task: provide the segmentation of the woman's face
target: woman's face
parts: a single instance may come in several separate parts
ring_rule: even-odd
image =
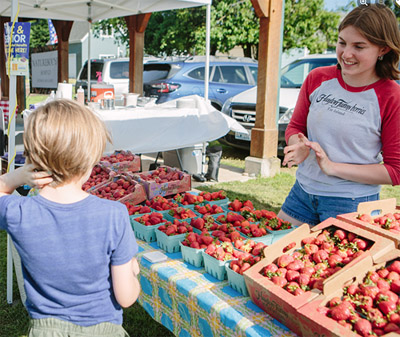
[[[341,31],[340,30],[336,50],[337,58],[342,70],[342,75],[348,84],[354,86],[361,86],[370,84],[378,80],[376,73],[375,67],[378,60],[378,56],[383,55],[386,49],[371,43],[353,26],[348,26]]]

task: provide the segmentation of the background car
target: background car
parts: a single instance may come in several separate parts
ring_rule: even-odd
[[[306,56],[294,61],[286,66],[281,71],[281,85],[279,95],[278,139],[278,156],[283,157],[283,149],[286,145],[285,136],[285,131],[290,120],[298,97],[301,86],[310,71],[318,67],[324,66],[328,66],[337,64],[336,54],[314,54]],[[227,135],[219,140],[223,143],[238,148],[248,150],[250,149],[251,133],[251,129],[254,127],[256,114],[257,86],[239,94],[227,100],[222,108],[222,112],[237,120],[244,128],[248,130],[249,134],[230,131]]]
[[[182,61],[174,62],[167,62],[161,61],[151,62],[147,62],[144,66],[143,80],[144,84],[144,96],[150,96],[157,97],[156,103],[161,103],[182,97],[195,94],[204,97],[205,56],[194,56]],[[257,82],[258,62],[250,58],[238,58],[224,59],[214,56],[210,56],[210,63],[209,99],[214,107],[220,110],[227,99],[243,91],[255,86]]]

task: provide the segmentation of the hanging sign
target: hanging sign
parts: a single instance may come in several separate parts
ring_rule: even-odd
[[[12,22],[5,23],[4,36],[5,50],[6,70],[8,75],[29,76],[29,51],[30,29],[30,22],[15,22],[14,27],[12,32]],[[11,41],[11,51],[10,48],[10,39]]]

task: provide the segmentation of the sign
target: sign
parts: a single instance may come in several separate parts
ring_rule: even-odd
[[[52,88],[56,89],[58,85],[58,51],[52,51],[50,52],[36,53],[31,55],[32,79],[32,88]]]
[[[6,70],[8,75],[12,75],[29,76],[29,51],[30,29],[30,22],[15,22],[14,27],[12,32],[12,22],[8,22],[3,25],[5,26],[4,33],[5,48]],[[11,42],[11,51],[10,48],[10,40]]]

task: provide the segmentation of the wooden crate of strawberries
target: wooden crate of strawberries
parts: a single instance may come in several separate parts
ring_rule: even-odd
[[[141,161],[140,156],[136,155],[129,151],[118,150],[113,153],[108,155],[103,156],[100,160],[100,163],[104,166],[117,173],[132,172],[139,172],[141,169]]]
[[[179,170],[166,166],[161,166],[155,170],[147,171],[140,173],[133,174],[132,177],[144,186],[147,196],[149,200],[159,195],[164,196],[173,195],[179,193],[185,192],[191,190],[191,176]]]
[[[244,273],[245,281],[252,300],[257,305],[296,333],[301,335],[301,325],[297,317],[297,310],[320,294],[326,282],[344,270],[348,269],[368,256],[372,256],[374,260],[394,249],[394,245],[392,241],[333,218],[330,218],[311,229],[308,224],[304,224],[264,250],[265,258]]]
[[[400,209],[396,205],[396,198],[389,199],[360,203],[357,212],[348,213],[346,214],[338,215],[337,218],[343,221],[353,224],[353,225],[383,236],[394,241],[397,248],[400,248]]]
[[[299,309],[299,319],[301,323],[303,336],[315,336],[336,337],[347,336],[351,337],[362,336],[400,336],[400,314],[399,310],[400,276],[400,250],[395,249],[375,264],[371,256],[363,260],[358,264],[340,274],[325,284],[324,293]]]

